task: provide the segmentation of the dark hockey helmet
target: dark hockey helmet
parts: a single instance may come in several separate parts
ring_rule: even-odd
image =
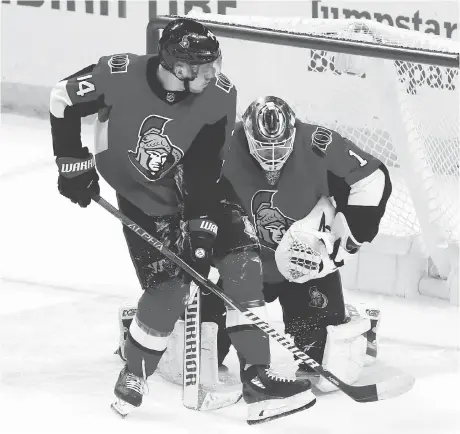
[[[250,153],[258,162],[265,171],[271,172],[280,170],[288,158],[292,151],[296,133],[295,122],[295,114],[288,104],[282,99],[274,96],[267,96],[258,99],[250,104],[243,115],[243,124],[247,139]]]
[[[213,33],[202,24],[191,19],[182,18],[170,22],[164,29],[158,45],[158,52],[161,64],[164,68],[173,73],[176,61],[181,61],[191,66],[192,74],[191,80],[195,79],[197,74],[199,65],[210,64],[217,62],[216,66],[220,66],[221,56],[221,51],[217,39]]]

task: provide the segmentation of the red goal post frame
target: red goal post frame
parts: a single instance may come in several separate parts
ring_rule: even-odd
[[[218,36],[236,39],[241,39],[272,44],[330,51],[355,55],[420,63],[453,68],[459,68],[459,54],[427,50],[417,48],[390,46],[385,46],[374,42],[349,40],[330,36],[307,34],[262,28],[238,24],[226,24],[208,20],[198,19]],[[168,23],[178,18],[185,18],[181,16],[174,16],[160,15],[150,20],[147,27],[146,48],[148,54],[156,54],[160,30],[164,28]]]

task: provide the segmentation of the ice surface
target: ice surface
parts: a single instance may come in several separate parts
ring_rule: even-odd
[[[383,313],[379,363],[365,373],[362,383],[390,375],[398,369],[412,373],[418,381],[410,392],[396,399],[374,403],[358,404],[339,392],[318,396],[318,403],[309,410],[269,423],[250,427],[245,423],[246,411],[244,402],[215,412],[194,412],[181,406],[181,389],[156,375],[149,380],[150,391],[142,407],[125,420],[119,419],[109,408],[121,363],[113,354],[118,342],[117,310],[121,304],[135,301],[140,292],[125,248],[120,223],[95,204],[82,210],[59,195],[56,186],[56,173],[48,124],[41,120],[3,114],[1,130],[2,159],[0,177],[2,220],[0,236],[1,307],[0,312],[1,347],[0,433],[90,433],[186,434],[203,433],[326,434],[330,433],[351,434],[453,434],[459,432],[459,371],[458,366],[459,318],[458,309],[445,301],[426,298],[408,300],[355,292],[346,293],[347,302],[364,301],[379,307]],[[290,354],[273,342],[273,360],[282,365],[290,360]],[[269,305],[270,319],[281,329],[280,307],[276,302]],[[113,191],[103,182],[101,194],[115,204]],[[84,127],[83,140],[91,146],[91,131]],[[231,352],[228,363],[232,369],[236,368],[236,356]]]

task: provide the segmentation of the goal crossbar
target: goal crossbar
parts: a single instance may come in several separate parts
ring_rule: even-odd
[[[368,41],[359,41],[341,38],[334,35],[320,35],[260,27],[240,24],[220,22],[212,20],[199,18],[198,21],[204,24],[213,32],[219,36],[250,41],[304,48],[324,50],[362,56],[420,63],[453,68],[459,68],[459,53],[454,53],[410,47],[403,47],[388,45],[382,45],[376,42]],[[147,29],[147,52],[152,53],[156,51],[159,36],[158,31],[163,28],[170,22],[179,18],[186,18],[185,16],[167,15],[160,15],[150,20]]]

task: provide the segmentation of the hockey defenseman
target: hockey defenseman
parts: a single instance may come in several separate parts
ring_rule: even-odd
[[[254,101],[245,112],[241,123],[236,124],[232,144],[223,168],[224,177],[230,181],[254,224],[262,249],[265,301],[270,302],[279,299],[282,308],[286,334],[293,336],[296,345],[319,363],[324,363],[344,381],[355,382],[362,367],[375,357],[375,334],[380,314],[378,310],[345,308],[339,269],[358,252],[363,243],[372,241],[376,235],[391,191],[391,184],[387,170],[383,163],[334,131],[324,127],[300,121],[286,102],[280,98],[269,96]],[[228,352],[229,342],[225,337],[220,336],[218,361],[222,361]],[[211,312],[203,312],[204,322],[207,316],[215,319],[222,303],[217,299]],[[297,376],[311,378],[313,373],[308,366],[301,364]],[[317,384],[322,391],[333,390],[333,386],[323,379]]]
[[[265,308],[262,290],[261,268],[257,238],[247,230],[241,208],[227,197],[223,206],[219,200],[218,181],[234,125],[237,93],[234,85],[220,72],[221,56],[218,40],[208,29],[193,20],[179,18],[166,26],[160,39],[158,56],[124,53],[105,57],[58,83],[51,93],[50,112],[54,151],[59,171],[58,186],[60,193],[82,207],[89,205],[93,194],[99,194],[98,173],[115,189],[120,210],[131,219],[189,262],[200,274],[207,275],[212,260],[219,270],[225,292],[263,318]],[[190,282],[181,270],[133,232],[124,228],[127,245],[143,291],[127,336],[125,349],[126,362],[115,385],[116,400],[111,407],[123,417],[141,404],[147,385],[147,378],[154,373],[167,345],[167,341],[177,319],[183,313]],[[253,423],[280,416],[312,406],[316,402],[309,381],[290,381],[271,375],[269,369],[270,358],[269,341],[259,329],[245,323],[243,317],[234,312],[227,317],[231,340],[240,358],[244,398],[248,405],[248,422]],[[81,117],[96,113],[96,162],[80,139]]]

